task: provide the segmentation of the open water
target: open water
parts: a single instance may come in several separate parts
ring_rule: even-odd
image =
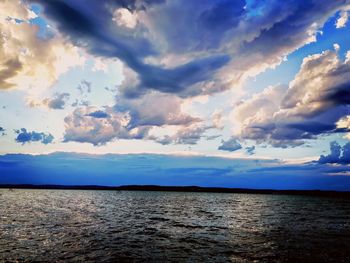
[[[159,192],[54,190],[14,190],[0,189],[0,262],[157,262],[350,262],[350,200],[333,198],[279,195],[207,193]]]

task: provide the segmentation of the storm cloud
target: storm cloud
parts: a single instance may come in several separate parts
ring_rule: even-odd
[[[332,14],[346,7],[349,1],[269,1],[203,1],[199,2],[177,1],[107,1],[102,4],[97,0],[83,1],[37,1],[43,6],[45,15],[54,21],[61,32],[67,35],[72,42],[87,49],[95,55],[111,58],[119,58],[133,75],[131,79],[127,77],[122,85],[124,96],[133,97],[141,96],[149,90],[155,90],[166,93],[172,93],[182,97],[187,97],[218,92],[228,89],[248,77],[280,63],[285,56],[299,47],[314,41],[317,31]]]

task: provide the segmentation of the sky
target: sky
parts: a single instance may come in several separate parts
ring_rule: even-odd
[[[192,1],[176,0],[73,0],[0,0],[0,183],[43,183],[47,182],[85,184],[170,184],[264,188],[327,189],[350,190],[350,77],[350,0],[325,1],[321,0],[196,0]],[[81,163],[71,160],[71,153],[80,153],[82,159],[107,177],[91,179],[91,174],[83,169],[76,173],[73,182],[63,176]],[[151,171],[159,174],[156,180],[142,164],[139,156],[150,157]],[[63,158],[69,160],[68,170],[58,165]],[[29,159],[34,163],[31,169],[20,170],[28,164]],[[49,163],[52,176],[44,175]],[[19,175],[30,170],[33,177]],[[213,167],[207,167],[206,162],[212,163]],[[168,164],[173,168],[165,169]]]

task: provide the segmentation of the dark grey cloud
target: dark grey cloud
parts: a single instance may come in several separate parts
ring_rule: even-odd
[[[180,88],[166,90],[157,84],[155,88],[165,92],[173,92],[184,97],[220,92],[236,85],[250,75],[256,75],[263,67],[268,67],[280,63],[283,57],[296,49],[314,40],[310,33],[314,31],[314,36],[317,30],[315,25],[322,26],[327,19],[345,4],[338,2],[326,3],[322,1],[285,1],[281,2],[273,1],[269,3],[263,1],[255,4],[243,1],[220,1],[208,4],[207,2],[200,5],[184,3],[190,7],[179,13],[173,10],[179,10],[183,2],[169,1],[164,8],[159,8],[154,11],[154,29],[160,38],[167,43],[167,52],[184,55],[199,52],[213,55],[218,49],[229,57],[229,61],[225,64],[211,72],[211,78],[206,81],[193,83],[184,90]],[[141,81],[137,86],[129,90],[135,94],[142,93],[147,86]],[[175,24],[170,21],[178,20],[179,14],[184,21]],[[155,12],[165,12],[158,18]],[[219,71],[220,77],[216,77],[215,71]],[[232,15],[226,17],[226,11]],[[218,26],[221,30],[212,30]],[[126,83],[126,87],[130,88],[130,83]],[[241,22],[234,21],[236,19]]]
[[[67,34],[73,42],[88,49],[93,53],[98,55],[110,57],[117,57],[132,67],[140,65],[140,58],[156,53],[150,42],[143,37],[137,36],[134,34],[126,34],[122,32],[115,26],[114,29],[111,25],[113,16],[113,9],[120,7],[125,7],[125,1],[107,1],[103,4],[96,0],[84,1],[56,1],[52,0],[44,1],[33,1],[41,4],[44,8],[45,15],[55,21],[57,26],[60,31]]]
[[[217,55],[194,60],[183,65],[169,69],[160,68],[150,65],[140,65],[136,70],[136,72],[143,72],[139,76],[136,85],[130,86],[127,81],[122,87],[123,94],[128,97],[137,97],[144,94],[149,90],[155,90],[167,93],[174,93],[184,97],[199,95],[202,93],[200,89],[194,91],[188,88],[197,83],[201,83],[212,79],[217,70],[218,70],[229,62],[230,58],[228,55]]]
[[[245,10],[246,2],[245,0],[234,1],[226,0],[224,1],[220,1],[213,4],[214,5],[205,10],[200,14],[198,19],[199,23],[198,23],[200,27],[216,34],[221,37],[223,36],[223,32],[227,31],[232,28],[237,26],[243,17],[246,12]]]
[[[222,140],[221,143],[221,144],[218,148],[218,150],[226,151],[230,151],[231,152],[236,151],[242,149],[242,147],[238,140],[236,138],[232,137],[230,139],[226,141]]]
[[[182,97],[187,97],[223,91],[233,86],[246,78],[278,63],[289,53],[313,40],[317,31],[331,15],[344,8],[350,1],[295,0],[281,1],[230,1],[226,0],[193,2],[182,0],[170,1],[105,1],[103,5],[98,0],[80,1],[69,1],[37,0],[44,8],[45,15],[54,21],[58,29],[77,45],[84,47],[95,55],[120,59],[135,76],[132,80],[126,78],[121,88],[125,96],[130,97],[141,96],[150,90],[176,94]],[[126,8],[137,21],[133,29],[123,27],[113,15],[116,8]]]
[[[255,153],[255,146],[250,146],[245,148],[247,154],[250,155],[254,155]]]
[[[330,144],[330,153],[327,155],[321,155],[318,161],[318,163],[323,164],[328,164],[326,163],[333,164],[350,164],[350,142],[347,143],[343,146],[339,145],[336,141],[332,141]]]
[[[350,143],[346,143],[342,148],[342,151],[341,162],[345,164],[350,164]]]
[[[96,118],[109,118],[110,116],[109,114],[103,111],[99,110],[92,112],[87,114],[87,116],[93,117]]]
[[[253,1],[256,11],[262,11],[265,15],[262,17],[256,17],[263,26],[269,24],[272,26],[267,26],[261,29],[260,33],[253,41],[249,41],[240,47],[243,56],[249,53],[257,53],[262,52],[267,59],[271,59],[271,54],[277,54],[283,50],[287,52],[293,50],[308,38],[312,38],[309,29],[313,26],[323,25],[327,21],[329,17],[335,14],[338,10],[347,5],[350,1],[336,1],[308,0],[304,1],[292,0],[288,0],[284,1]],[[312,25],[315,21],[318,25]],[[270,17],[275,15],[275,19]],[[263,47],[270,47],[268,48],[262,48]]]
[[[16,142],[23,144],[21,145],[23,145],[27,143],[34,142],[40,142],[44,144],[48,144],[52,143],[54,138],[50,133],[36,132],[34,131],[30,132],[25,129],[26,128],[22,128],[18,130],[15,130],[16,135],[17,133]]]
[[[52,109],[64,109],[68,100],[69,100],[70,94],[68,93],[55,93],[53,97],[54,98],[47,98],[43,100],[43,104]]]
[[[0,135],[2,136],[6,135],[5,131],[7,131],[2,127],[0,127]]]

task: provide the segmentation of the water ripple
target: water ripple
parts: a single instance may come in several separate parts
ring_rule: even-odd
[[[12,192],[4,189],[0,191],[0,262],[177,262],[350,262],[350,200],[295,196],[239,194],[150,192],[54,190],[17,190]]]

